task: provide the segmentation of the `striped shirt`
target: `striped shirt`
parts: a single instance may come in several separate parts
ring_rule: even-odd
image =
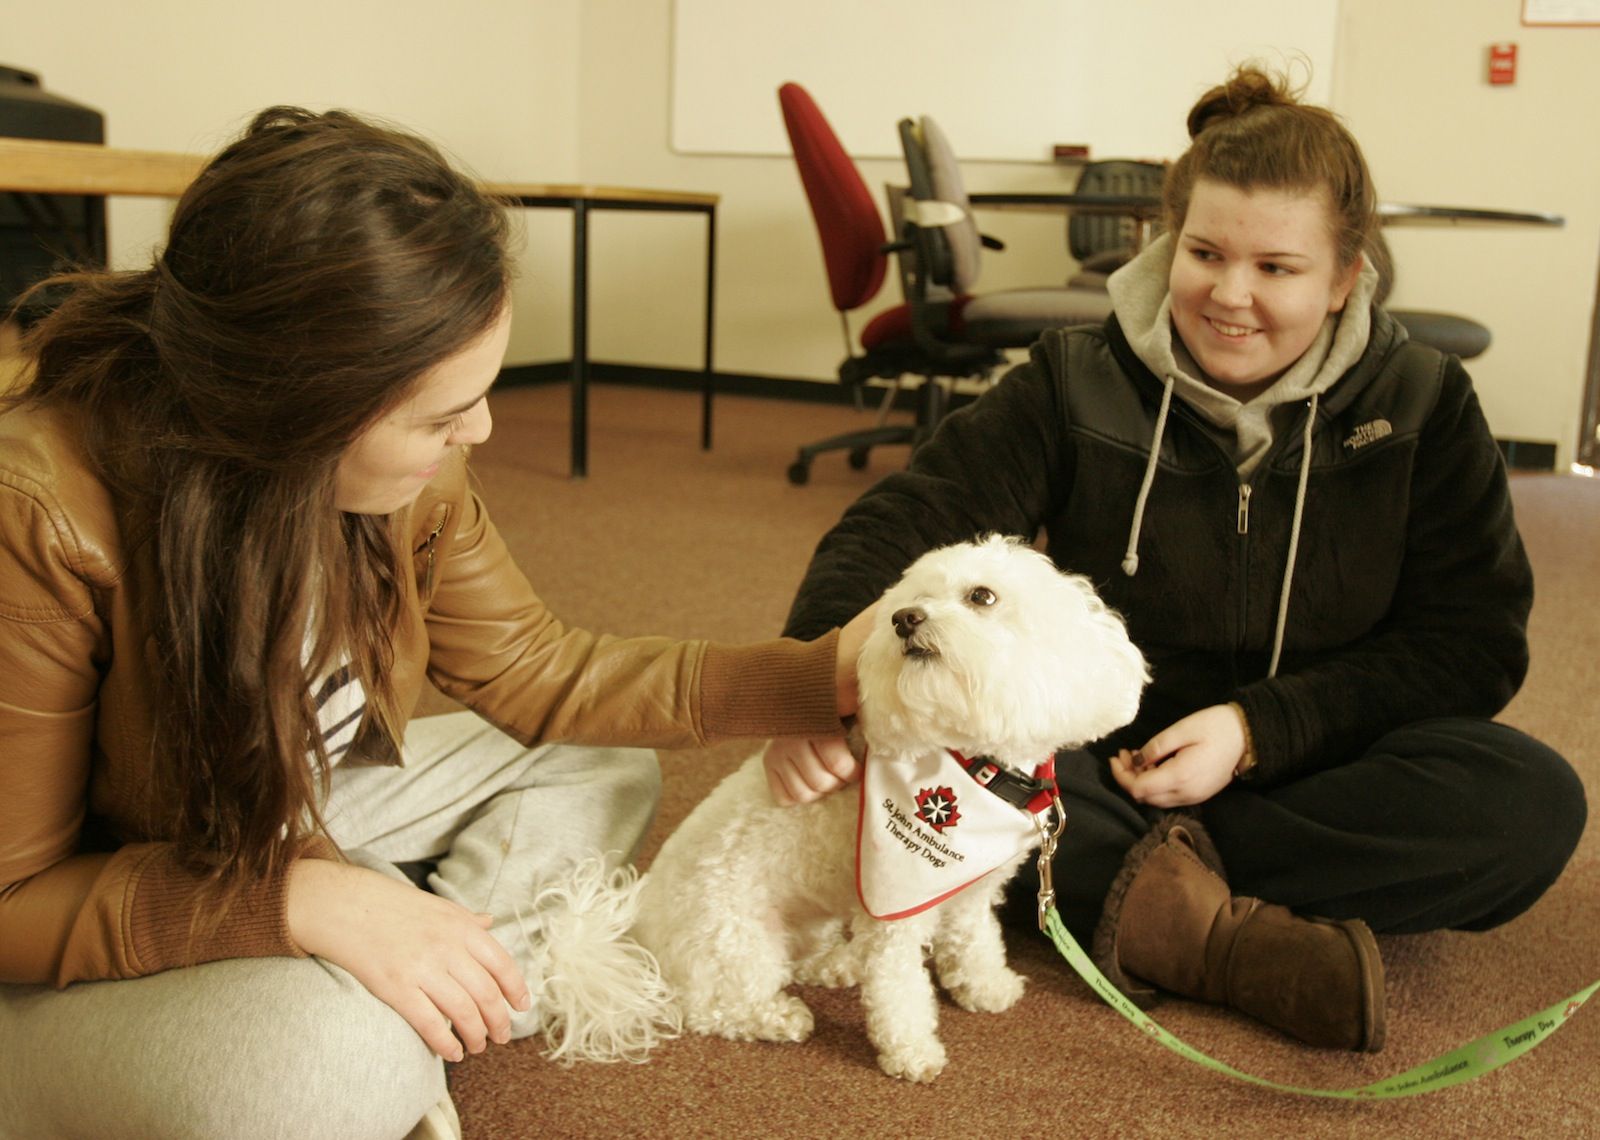
[[[348,662],[337,668],[314,688],[313,702],[315,706],[324,747],[330,766],[337,764],[355,741],[366,705],[365,694],[360,681],[354,676]]]

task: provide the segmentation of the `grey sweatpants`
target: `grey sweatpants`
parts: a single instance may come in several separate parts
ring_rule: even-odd
[[[228,959],[136,979],[49,986],[0,985],[0,1140],[150,1140],[289,1140],[392,1140],[460,1135],[441,1063],[405,1021],[342,969],[317,958]],[[407,730],[403,768],[340,766],[324,813],[331,834],[353,860],[398,875],[394,862],[437,861],[428,886],[438,894],[495,917],[493,931],[517,958],[522,935],[515,913],[535,878],[591,851],[630,859],[654,816],[660,776],[653,752],[550,746],[527,749],[468,712],[414,721]],[[514,1019],[513,1034],[531,1032],[538,1020]]]

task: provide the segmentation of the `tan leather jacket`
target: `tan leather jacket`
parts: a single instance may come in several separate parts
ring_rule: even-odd
[[[150,635],[140,618],[156,577],[151,534],[128,527],[85,455],[71,415],[57,410],[20,409],[0,415],[0,982],[53,982],[138,976],[194,961],[243,956],[301,954],[287,933],[283,877],[254,886],[213,935],[188,946],[192,879],[172,858],[170,845],[141,824],[152,730]],[[833,665],[836,634],[812,643],[780,641],[736,648],[655,638],[611,638],[565,627],[550,614],[513,562],[467,478],[465,458],[443,468],[410,511],[414,567],[401,624],[394,633],[396,689],[401,709],[414,709],[425,679],[520,740],[686,747],[726,738],[838,733]],[[86,825],[110,838],[112,850],[86,849]],[[318,843],[308,854],[329,856],[332,848]]]

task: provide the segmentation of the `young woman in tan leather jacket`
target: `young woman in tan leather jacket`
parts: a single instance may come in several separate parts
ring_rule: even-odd
[[[64,297],[26,340],[37,366],[31,386],[0,408],[0,1056],[0,1133],[8,1135],[389,1137],[450,1134],[456,1128],[440,1062],[541,1028],[534,884],[589,850],[629,857],[653,816],[659,777],[651,747],[687,747],[718,738],[831,734],[853,707],[853,662],[862,622],[819,638],[739,647],[596,635],[564,626],[538,601],[467,482],[465,451],[491,431],[486,396],[508,342],[508,261],[503,212],[420,139],[346,115],[273,108],[209,164],[178,204],[165,250],[148,271],[80,274],[53,283]],[[472,711],[408,723],[425,678]],[[422,891],[393,866],[399,862],[434,864]]]

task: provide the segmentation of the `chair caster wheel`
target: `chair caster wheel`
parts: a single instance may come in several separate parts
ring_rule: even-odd
[[[809,477],[809,465],[803,461],[797,461],[787,469],[787,476],[790,483],[797,486],[807,484]]]
[[[869,448],[856,448],[850,450],[848,456],[848,465],[854,470],[862,470],[867,467],[869,460]]]

